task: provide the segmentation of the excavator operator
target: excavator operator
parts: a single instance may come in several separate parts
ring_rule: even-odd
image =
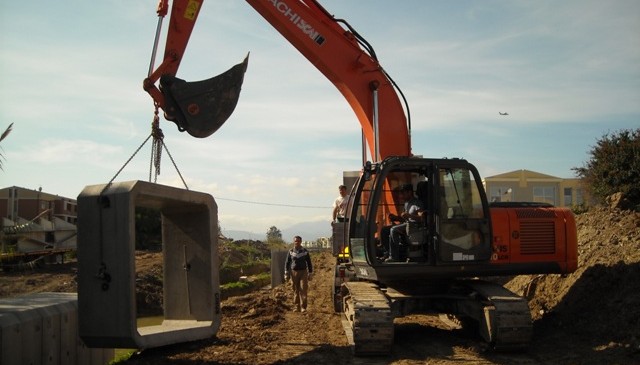
[[[397,262],[402,260],[400,249],[401,246],[408,246],[407,226],[411,223],[415,223],[420,222],[423,218],[424,207],[422,201],[414,196],[413,185],[409,183],[401,186],[400,191],[400,198],[404,203],[403,213],[399,216],[390,213],[389,218],[392,222],[400,222],[390,227],[389,232],[389,256],[384,262]]]

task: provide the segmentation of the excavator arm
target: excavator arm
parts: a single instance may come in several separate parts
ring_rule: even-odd
[[[239,97],[241,87],[248,62],[248,57],[241,63],[222,74],[207,80],[188,82],[175,77],[184,54],[191,34],[196,22],[203,0],[177,0],[172,3],[169,28],[167,35],[163,61],[154,71],[153,63],[162,20],[168,11],[168,0],[160,0],[157,10],[159,21],[154,51],[148,77],[143,81],[143,87],[152,97],[156,106],[163,109],[165,118],[176,123],[180,131],[186,131],[194,137],[203,138],[213,134],[228,118],[236,107]],[[160,87],[155,84],[159,79]]]
[[[388,156],[411,156],[410,132],[405,114],[393,84],[376,59],[372,50],[365,51],[360,45],[356,31],[343,28],[339,23],[347,23],[332,17],[316,0],[246,0],[259,13],[337,87],[355,112],[374,160],[381,160]],[[144,82],[144,87],[158,106],[164,110],[166,118],[175,122],[181,130],[185,130],[196,137],[205,137],[216,131],[232,112],[238,97],[247,61],[235,66],[224,74],[208,80],[189,83],[175,77],[200,10],[204,0],[173,0],[170,21],[163,61]],[[167,0],[161,0],[158,10],[159,17],[167,8]],[[202,116],[203,112],[213,113],[213,119]],[[160,89],[154,84],[160,79]],[[198,118],[197,124],[189,121]],[[187,95],[188,101],[181,100]]]
[[[147,78],[143,81],[143,87],[152,97],[157,105],[164,109],[166,104],[164,96],[155,84],[163,75],[168,75],[175,76],[177,72],[191,34],[200,9],[201,2],[195,1],[191,6],[185,1],[178,1],[174,3],[172,8],[170,30],[167,35],[164,55],[162,63],[154,70],[150,69],[150,73]],[[167,15],[169,6],[168,0],[160,0],[156,11],[161,21]],[[159,35],[160,34],[156,34],[156,42]],[[160,22],[158,32],[160,31]]]

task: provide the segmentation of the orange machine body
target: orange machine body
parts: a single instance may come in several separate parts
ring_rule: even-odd
[[[569,273],[575,271],[577,267],[577,236],[575,219],[573,214],[569,209],[550,207],[493,207],[490,208],[493,234],[491,264],[500,265],[519,269],[515,273],[539,273],[541,265],[549,264],[550,270],[557,273]]]

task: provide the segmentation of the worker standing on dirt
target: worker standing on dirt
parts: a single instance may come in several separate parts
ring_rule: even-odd
[[[311,280],[313,271],[311,259],[308,250],[301,245],[302,241],[301,236],[294,236],[294,246],[288,253],[284,268],[285,281],[288,281],[291,277],[294,296],[294,312],[307,312],[307,301],[308,281]]]

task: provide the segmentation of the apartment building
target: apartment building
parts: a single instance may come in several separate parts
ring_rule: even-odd
[[[490,202],[506,202],[513,201],[542,202],[551,204],[558,207],[565,207],[569,208],[581,206],[589,206],[594,203],[587,195],[582,185],[581,179],[573,178],[561,178],[533,171],[522,169],[483,178],[483,184],[488,198]]]
[[[77,221],[77,200],[43,192],[41,189],[35,190],[14,186],[0,189],[0,223],[3,233],[9,234],[18,233],[19,237],[17,251],[22,252],[29,252],[47,249],[76,249]],[[5,248],[3,239],[2,246],[2,252]]]
[[[77,203],[75,199],[68,198],[44,192],[41,189],[35,190],[14,186],[0,189],[0,217],[15,220],[19,217],[30,220],[42,214],[46,218],[51,220],[56,217],[64,221],[75,225],[77,220]]]

